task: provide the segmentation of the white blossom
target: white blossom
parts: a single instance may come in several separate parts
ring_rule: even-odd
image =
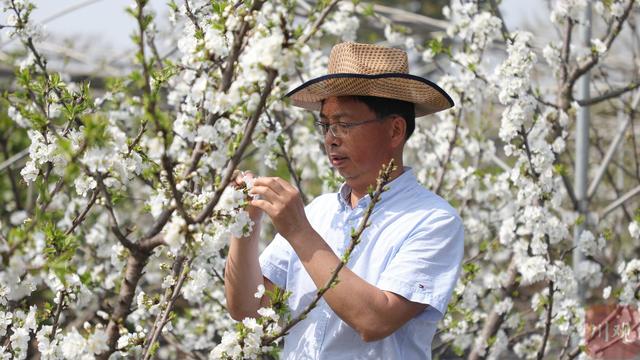
[[[522,283],[526,285],[539,281],[543,279],[546,273],[546,267],[547,261],[541,256],[531,256],[533,257],[528,257],[519,262],[519,271],[522,275]]]
[[[6,335],[6,330],[9,325],[11,325],[13,316],[10,312],[4,312],[0,311],[0,337]]]
[[[354,15],[355,8],[352,2],[338,2],[338,11],[334,12],[332,17],[322,25],[322,29],[328,33],[338,36],[344,41],[354,41],[356,38],[356,32],[360,24],[358,17]]]
[[[588,230],[583,230],[579,238],[578,244],[578,248],[586,255],[594,256],[595,255],[600,254],[605,245],[605,239],[601,236],[597,238]]]
[[[255,298],[261,299],[263,296],[265,292],[265,287],[263,284],[259,284],[257,288],[257,292],[254,295]]]
[[[191,279],[187,282],[183,288],[183,294],[186,299],[193,302],[197,302],[199,301],[204,290],[212,280],[205,269],[198,269],[190,274]]]
[[[640,240],[640,226],[638,221],[631,221],[628,226],[628,230],[632,238],[633,239],[637,241],[638,240]]]
[[[607,48],[606,44],[599,39],[591,39],[591,43],[593,48],[596,53],[600,55],[604,54],[607,50]]]
[[[622,2],[620,1],[616,1],[612,3],[611,6],[610,11],[611,9],[611,14],[616,17],[620,17],[622,16],[624,12],[624,8]]]
[[[83,174],[75,179],[74,182],[76,192],[81,196],[85,197],[88,191],[96,188],[97,184],[94,178]]]
[[[26,327],[19,327],[18,328],[14,328],[13,333],[10,337],[11,346],[18,359],[25,359],[27,354],[28,343],[30,338],[29,331]]]

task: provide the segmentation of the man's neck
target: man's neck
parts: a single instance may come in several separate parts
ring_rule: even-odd
[[[356,208],[357,204],[360,199],[368,194],[368,186],[364,188],[351,188],[351,193],[350,191],[349,197],[351,208]],[[397,166],[395,170],[391,174],[389,181],[391,181],[400,176],[404,172],[404,168],[401,161],[400,162],[396,161]],[[375,187],[377,179],[369,186]]]

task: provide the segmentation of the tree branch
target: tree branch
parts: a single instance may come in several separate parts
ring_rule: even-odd
[[[186,262],[186,265],[181,268],[180,276],[174,289],[171,297],[165,308],[160,313],[157,320],[157,327],[154,328],[148,343],[146,343],[143,352],[143,360],[149,360],[153,355],[150,350],[168,321],[168,317],[180,294],[183,285],[190,271],[190,266],[194,258],[192,258],[182,261],[183,266]]]
[[[123,246],[132,252],[136,253],[140,251],[139,246],[130,241],[120,230],[117,219],[114,212],[111,197],[103,181],[102,174],[98,172],[96,175],[98,186],[100,190],[103,194],[105,201],[105,206],[108,210],[108,214],[113,224],[111,227],[112,231]]]
[[[588,98],[590,99],[577,100],[577,102],[581,107],[591,106],[604,101],[615,98],[627,92],[632,91],[640,87],[640,81],[636,81],[631,83],[624,87],[617,89],[609,91],[603,94],[596,97]]]
[[[589,60],[581,65],[576,66],[567,78],[565,85],[571,90],[577,80],[597,64],[600,58],[597,53],[592,52]],[[635,0],[630,0],[621,17],[617,19],[604,41],[606,47],[606,51],[610,49],[613,42],[620,33],[624,23],[629,16],[633,7]]]
[[[444,183],[444,179],[457,139],[458,135],[458,130],[460,126],[460,121],[461,121],[460,117],[462,112],[462,107],[460,107],[456,121],[453,135],[449,142],[448,151],[445,158],[441,163],[441,171],[439,175],[433,192],[441,196],[440,191]],[[460,96],[463,97],[463,95]]]
[[[15,154],[0,164],[0,172],[4,171],[5,169],[10,167],[14,164],[23,159],[29,155],[29,150],[30,149],[26,148]]]
[[[330,12],[334,9],[337,4],[339,0],[332,0],[323,10],[311,27],[310,31],[305,34],[296,41],[301,44],[305,43],[315,34],[326,18]]]
[[[494,307],[487,317],[481,332],[479,342],[476,344],[487,344],[489,339],[497,332],[504,320],[503,314],[498,314]],[[511,261],[507,270],[507,279],[502,288],[498,298],[504,298],[510,295],[519,285],[517,266],[517,263],[514,255],[512,255]],[[476,346],[469,355],[467,359],[470,360],[479,360],[481,357],[480,353],[484,350]]]
[[[87,214],[95,203],[98,197],[99,191],[93,191],[92,195],[88,203],[80,214],[73,219],[71,227],[65,232],[65,235],[70,235],[75,229],[79,224],[83,222]]]
[[[549,280],[548,287],[549,293],[548,297],[547,314],[545,324],[545,328],[542,343],[539,350],[537,354],[537,360],[543,360],[545,352],[551,328],[552,315],[553,311],[553,303],[554,285],[553,281]]]
[[[286,148],[283,142],[277,141],[281,152],[280,156],[281,155],[285,161],[290,174],[295,182],[299,192],[304,204],[308,204],[308,199],[306,195],[303,190],[302,182],[294,166],[292,157],[290,157]],[[265,112],[270,125],[271,130],[274,131],[276,127],[274,122],[268,112]]]
[[[252,141],[252,136],[259,118],[266,104],[267,97],[271,92],[275,79],[277,75],[277,71],[273,69],[268,69],[267,72],[268,73],[265,86],[260,98],[257,108],[251,117],[245,128],[243,138],[237,150],[227,164],[226,170],[221,183],[219,187],[214,194],[213,198],[198,216],[194,220],[195,223],[200,223],[210,216],[214,208],[217,204],[223,192],[231,180],[234,171],[238,165],[241,158],[245,150]]]
[[[99,355],[98,359],[107,360],[116,349],[117,341],[120,335],[119,328],[124,322],[130,312],[130,308],[135,292],[138,283],[143,273],[143,269],[150,254],[149,252],[131,252],[127,259],[125,276],[121,285],[117,303],[107,326],[107,341],[108,349]]]
[[[58,304],[57,304],[54,316],[51,332],[49,336],[49,340],[51,341],[54,339],[59,323],[60,315],[64,306],[65,291],[64,289],[59,292],[58,297]]]
[[[227,65],[224,69],[220,89],[221,92],[227,92],[231,86],[235,65],[241,52],[241,48],[246,34],[250,30],[251,26],[243,17],[239,29],[235,32],[234,40],[230,50],[229,55],[226,61]],[[252,7],[249,9],[249,13],[259,10],[266,0],[255,0]]]
[[[176,208],[187,224],[193,224],[193,219],[187,212],[184,207],[182,196],[182,194],[177,188],[175,180],[173,174],[173,166],[167,154],[166,153],[162,155],[162,162],[164,170],[167,174],[167,178],[169,183],[172,195],[176,203]]]

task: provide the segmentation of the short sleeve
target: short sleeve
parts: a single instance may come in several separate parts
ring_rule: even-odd
[[[395,293],[411,301],[426,304],[438,311],[437,317],[441,318],[445,312],[453,290],[459,277],[464,248],[464,232],[462,222],[457,215],[442,211],[432,215],[422,224],[401,244],[399,249],[382,273],[377,288]]]
[[[290,245],[281,235],[277,234],[272,241],[264,250],[260,256],[259,260],[263,276],[267,278],[272,282],[282,289],[286,289],[287,281],[287,271],[293,250]]]

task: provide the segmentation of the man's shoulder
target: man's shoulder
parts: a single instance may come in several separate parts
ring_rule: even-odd
[[[429,217],[434,216],[451,216],[459,219],[460,217],[456,209],[445,199],[421,185],[417,183],[413,186],[400,194],[396,202],[394,202],[396,206],[402,207],[404,212],[417,212]]]

